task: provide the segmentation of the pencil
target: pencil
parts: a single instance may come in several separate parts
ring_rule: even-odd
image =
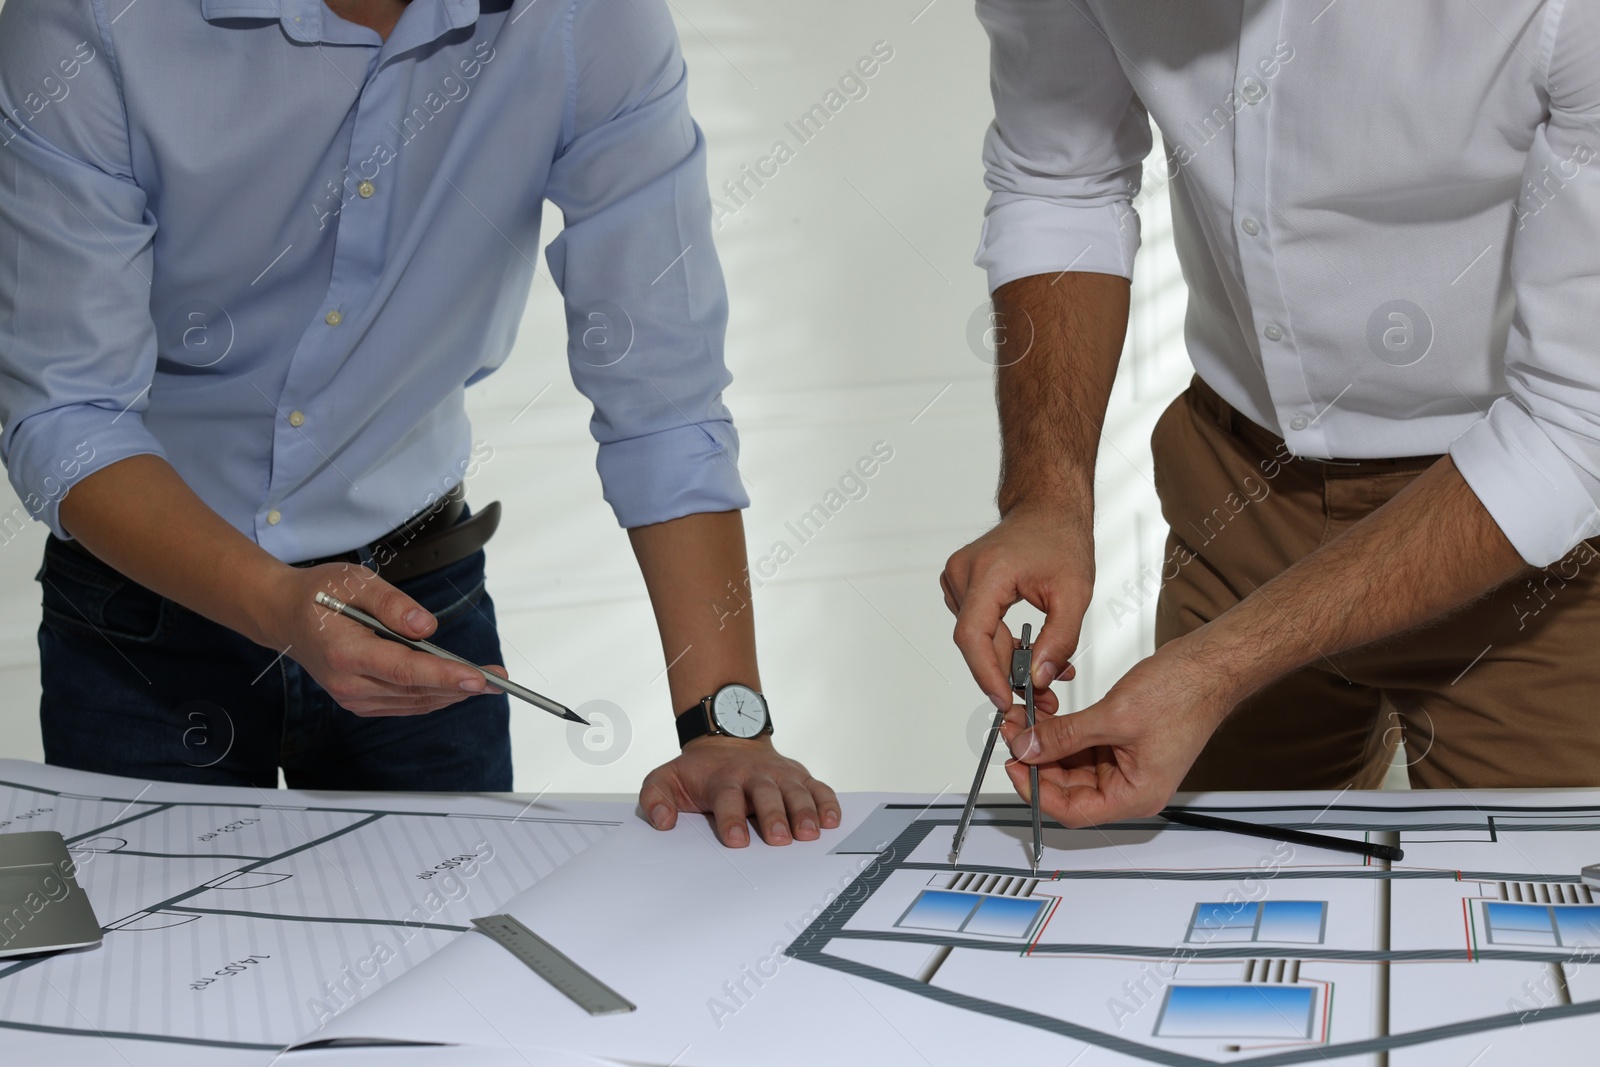
[[[1169,807],[1161,810],[1158,814],[1169,821],[1186,825],[1349,853],[1396,862],[1403,860],[1404,853],[1401,847],[1360,841],[1212,816]]]
[[[316,602],[371,629],[378,634],[423,652],[467,666],[477,671],[492,685],[562,719],[588,725],[587,721],[565,706],[534,691],[491,672],[481,666],[426,641],[408,638],[394,631],[369,614],[325,592],[318,592],[315,597]]]

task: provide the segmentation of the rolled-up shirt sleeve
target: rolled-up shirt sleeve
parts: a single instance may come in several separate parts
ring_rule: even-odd
[[[985,137],[983,156],[989,197],[975,263],[986,271],[990,292],[1019,277],[1070,270],[1130,276],[1139,242],[1138,216],[1130,203],[1139,191],[1142,163],[1153,145],[1148,116],[1121,67],[1114,48],[1085,5],[1034,0],[979,0],[976,11],[991,40],[991,86],[996,116]]]
[[[567,305],[569,363],[575,384],[595,405],[590,428],[599,445],[597,464],[604,494],[622,526],[632,528],[697,513],[739,509],[749,505],[737,468],[738,438],[721,393],[731,380],[723,357],[728,298],[712,235],[704,137],[687,109],[685,66],[667,6],[662,0],[615,0],[609,3],[576,5],[569,59],[573,91],[564,146],[553,166],[546,194],[564,213],[565,228],[547,250],[548,264]]]
[[[78,479],[135,454],[164,454],[141,420],[157,360],[155,332],[149,309],[154,221],[147,215],[145,194],[131,177],[126,123],[111,58],[87,2],[13,2],[0,11],[0,318],[0,457],[25,510],[62,537],[70,537],[59,520],[59,504]]]
[[[1586,538],[1600,533],[1600,339],[1596,334],[1594,309],[1600,306],[1600,48],[1600,0],[1569,0],[1562,9],[1548,65],[1549,119],[1537,130],[1525,167],[1522,194],[1515,210],[1510,267],[1515,306],[1504,359],[1508,393],[1449,446],[1456,467],[1523,559],[1532,566],[1549,566]]]

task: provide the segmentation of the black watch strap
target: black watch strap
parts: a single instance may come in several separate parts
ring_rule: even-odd
[[[679,715],[676,720],[677,733],[681,748],[691,741],[713,733],[708,705],[708,697]]]

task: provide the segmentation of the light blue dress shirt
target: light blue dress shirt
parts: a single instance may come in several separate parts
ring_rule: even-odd
[[[493,372],[509,351],[530,289],[544,199],[563,210],[566,227],[546,252],[550,271],[566,300],[571,374],[596,409],[591,424],[605,496],[624,527],[748,505],[736,470],[737,436],[723,403],[726,294],[711,235],[703,136],[687,110],[684,62],[664,0],[412,0],[388,40],[307,0],[9,0],[0,17],[0,455],[27,510],[64,537],[57,506],[76,479],[133,454],[161,454],[215,511],[278,558],[291,562],[351,549],[408,520],[474,463],[463,389]]]

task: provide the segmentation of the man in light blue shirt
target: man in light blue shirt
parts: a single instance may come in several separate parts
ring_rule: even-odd
[[[686,106],[685,68],[662,0],[162,0],[9,0],[0,21],[0,452],[26,511],[50,526],[41,645],[47,759],[88,769],[212,781],[277,780],[326,787],[509,788],[505,698],[463,669],[385,641],[314,606],[315,591],[336,588],[399,631],[498,662],[480,550],[495,516],[463,507],[459,487],[475,461],[462,395],[506,358],[531,284],[544,199],[562,208],[566,226],[546,254],[567,306],[573,379],[592,402],[603,493],[633,541],[662,632],[675,710],[703,716],[701,700],[731,682],[759,690],[751,618],[711,610],[745,566],[736,434],[723,402],[726,295],[711,237],[703,139]],[[744,844],[748,812],[769,841],[809,838],[837,820],[837,798],[760,737],[701,737],[647,780],[641,799],[653,823],[670,827],[679,809],[714,811],[725,843]],[[223,706],[237,753],[203,769],[169,744],[198,700]]]

